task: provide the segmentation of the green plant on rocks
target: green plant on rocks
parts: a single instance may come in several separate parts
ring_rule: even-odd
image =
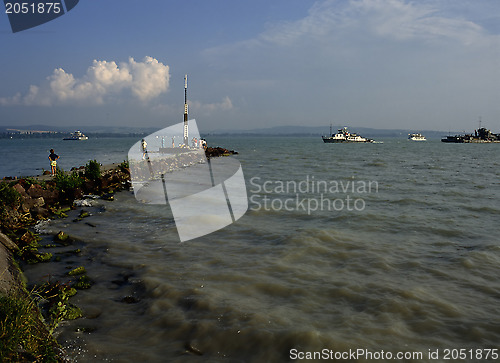
[[[51,260],[53,256],[52,253],[39,253],[38,248],[42,247],[39,243],[41,237],[37,234],[30,231],[26,231],[19,239],[18,243],[20,248],[16,253],[19,258],[25,261],[29,264],[34,264],[40,262],[47,262]]]
[[[27,177],[22,179],[24,180],[24,181],[27,186],[28,187],[32,185],[39,185],[44,188],[46,187],[46,182],[42,180],[38,180],[32,177]]]
[[[52,259],[53,255],[52,253],[38,253],[37,255],[36,253],[36,257],[38,261],[39,262],[48,262]]]
[[[74,288],[82,290],[83,289],[89,289],[92,285],[92,281],[88,276],[84,274],[85,275],[80,276],[77,281],[73,286]]]
[[[69,207],[63,207],[65,208],[61,208],[54,212],[55,215],[61,218],[66,218],[68,215],[65,213],[71,210],[71,208]]]
[[[68,241],[69,237],[69,235],[62,231],[60,231],[54,238],[55,241],[60,242],[64,242]]]
[[[45,300],[47,305],[48,324],[49,332],[52,334],[62,320],[73,320],[82,317],[81,309],[68,301],[70,297],[74,296],[77,292],[76,289],[70,287],[70,286],[59,283],[52,283],[48,282],[36,288],[37,289],[39,298]]]
[[[0,183],[0,203],[4,204],[5,205],[12,205],[18,202],[19,202],[20,198],[21,198],[21,194],[17,191],[10,185],[6,183]]]
[[[57,169],[56,174],[54,179],[56,184],[56,188],[62,193],[66,193],[73,189],[80,188],[84,181],[77,173],[73,172],[68,174],[61,169]]]
[[[129,162],[126,160],[123,161],[123,162],[118,165],[119,169],[123,172],[128,172],[129,170]]]
[[[68,274],[69,276],[82,275],[86,273],[86,271],[84,267],[82,266],[80,266],[68,272]]]
[[[89,161],[85,166],[85,177],[89,179],[90,180],[98,180],[101,176],[101,165],[95,160],[89,160]]]

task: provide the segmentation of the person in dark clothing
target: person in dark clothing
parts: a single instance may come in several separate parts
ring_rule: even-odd
[[[55,161],[60,157],[56,154],[55,154],[53,149],[50,150],[50,154],[48,157],[50,162],[51,168],[51,174],[53,177],[56,173],[57,162]]]

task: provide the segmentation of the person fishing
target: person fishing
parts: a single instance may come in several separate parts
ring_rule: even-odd
[[[50,154],[48,157],[50,162],[51,168],[51,174],[53,177],[56,173],[57,165],[57,161],[55,160],[59,159],[59,157],[56,153],[55,155],[54,149],[50,149]]]

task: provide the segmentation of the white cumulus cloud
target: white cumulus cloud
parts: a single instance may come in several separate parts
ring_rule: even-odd
[[[50,76],[39,86],[31,85],[26,94],[17,93],[13,96],[0,98],[0,105],[50,106],[64,104],[101,104],[128,94],[130,96],[144,102],[157,97],[168,89],[170,76],[169,71],[169,66],[165,65],[154,58],[147,56],[140,63],[131,58],[126,62],[122,62],[118,64],[114,61],[102,61],[94,60],[92,64],[87,70],[86,74],[79,78],[61,68],[56,68]]]

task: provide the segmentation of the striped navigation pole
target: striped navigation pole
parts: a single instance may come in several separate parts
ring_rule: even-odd
[[[185,98],[184,117],[184,129],[183,133],[184,143],[185,146],[189,146],[188,133],[188,113],[187,94],[187,73],[185,76]]]

